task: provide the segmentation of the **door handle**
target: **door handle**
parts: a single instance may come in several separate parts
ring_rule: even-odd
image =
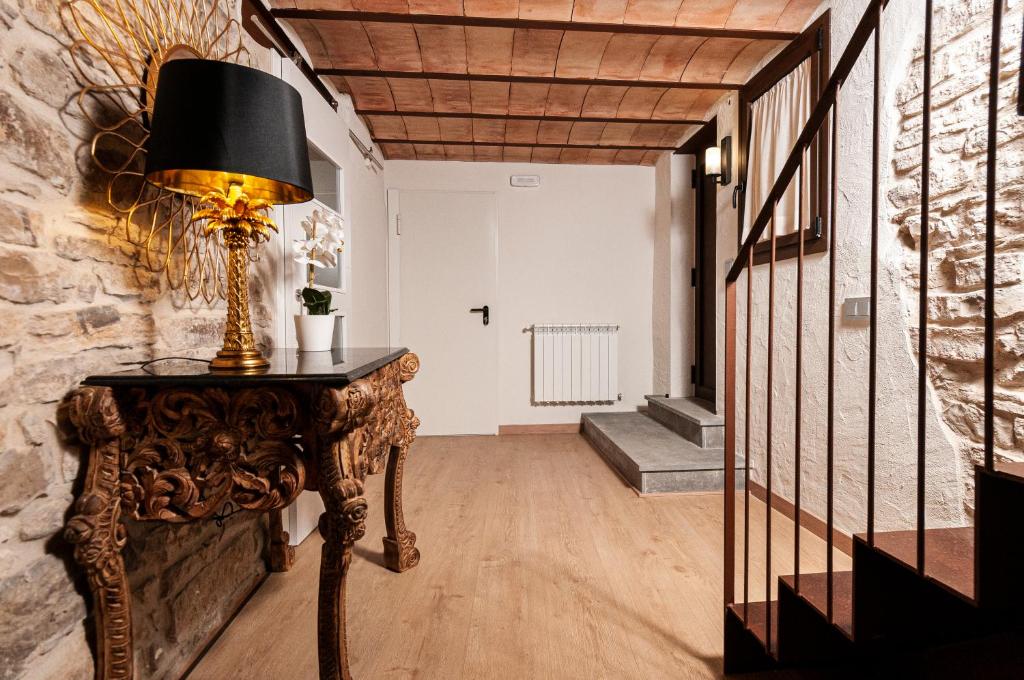
[[[482,322],[484,326],[489,325],[489,305],[485,305],[480,308],[473,308],[469,310],[472,313],[482,313]]]

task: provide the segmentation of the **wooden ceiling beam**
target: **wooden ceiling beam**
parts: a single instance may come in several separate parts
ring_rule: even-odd
[[[576,78],[552,76],[525,76],[405,71],[386,71],[367,69],[324,68],[315,70],[317,75],[323,76],[377,78],[446,80],[482,82],[573,85],[678,89],[711,90],[738,90],[743,84],[682,81],[626,80],[596,78]]]
[[[595,149],[618,150],[669,151],[676,151],[676,146],[611,145],[562,143],[564,144],[512,142],[487,142],[463,140],[459,141],[439,140],[395,139],[373,137],[372,141],[377,144],[402,144],[425,145],[460,146],[490,146],[524,148]]]
[[[559,122],[588,123],[656,124],[661,125],[705,125],[706,121],[699,119],[665,119],[565,116],[470,113],[415,111],[386,111],[356,108],[354,113],[365,116],[406,117],[495,120],[546,121]]]
[[[798,36],[799,32],[755,29],[734,29],[705,27],[599,23],[453,15],[417,14],[279,8],[271,11],[274,16],[283,19],[301,19],[317,21],[334,21],[392,23],[427,25],[456,26],[596,32],[619,34],[669,36],[686,36],[712,38],[733,38],[763,40],[792,40]]]

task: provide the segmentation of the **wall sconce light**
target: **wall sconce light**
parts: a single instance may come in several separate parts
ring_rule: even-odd
[[[716,183],[726,186],[731,183],[731,135],[722,139],[720,147],[708,147],[705,151],[704,163],[705,169],[705,175],[715,178]]]

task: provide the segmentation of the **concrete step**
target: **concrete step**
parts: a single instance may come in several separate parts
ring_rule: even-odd
[[[699,492],[722,490],[724,485],[724,450],[720,448],[701,448],[640,412],[583,414],[582,419],[582,432],[595,449],[632,485],[642,493]],[[737,486],[742,483],[742,472],[737,472]],[[742,465],[741,459],[737,457],[736,466],[739,471]]]
[[[660,423],[700,447],[704,448],[715,449],[724,447],[724,420],[722,416],[713,413],[711,404],[702,400],[690,397],[684,398],[673,398],[652,396],[648,398],[647,414]]]

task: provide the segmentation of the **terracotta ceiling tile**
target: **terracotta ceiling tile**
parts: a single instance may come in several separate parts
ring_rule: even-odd
[[[629,145],[633,134],[640,125],[635,123],[609,123],[604,129],[601,140],[601,144],[608,145]]]
[[[612,35],[611,33],[581,32],[567,31],[562,39],[556,62],[555,75],[561,77],[592,78],[596,76],[606,47]]]
[[[493,17],[504,18],[514,18],[518,16],[519,8],[519,4],[518,0],[463,0],[465,16]]]
[[[538,129],[540,124],[540,120],[508,120],[506,127],[506,141],[513,143],[536,143],[537,139]]]
[[[659,125],[645,124],[643,125],[638,125],[630,139],[629,145],[656,146],[661,145],[661,140],[668,125]]]
[[[583,101],[590,86],[586,85],[552,85],[549,91],[545,111],[546,115],[559,116],[579,116]]]
[[[472,119],[466,118],[439,118],[437,120],[442,139],[446,141],[472,141],[473,137],[473,123]]]
[[[377,64],[373,48],[361,22],[347,22],[320,21],[311,22],[318,30],[329,57],[329,66],[333,68],[376,69]],[[314,57],[314,67],[322,67],[319,61]],[[308,47],[310,43],[303,39],[304,44]]]
[[[447,15],[461,16],[463,13],[463,5],[462,0],[408,0],[409,14],[424,14]]]
[[[385,139],[407,139],[409,138],[402,118],[395,116],[374,116],[370,115],[366,117],[366,121],[371,130],[373,137]]]
[[[618,164],[627,165],[637,165],[641,163],[644,156],[647,152],[640,150],[619,150],[616,155],[614,163]]]
[[[347,0],[355,10],[370,12],[396,13],[407,14],[409,11],[409,5],[407,0]]]
[[[509,114],[516,115],[544,115],[550,85],[546,84],[512,83],[510,89]]]
[[[503,160],[506,162],[530,162],[533,149],[526,147],[507,147],[503,147]]]
[[[726,23],[726,28],[774,29],[784,10],[790,0],[738,0]]]
[[[729,93],[718,90],[695,90],[693,101],[688,114],[682,117],[693,119],[706,119],[710,111],[722,97],[729,96]]]
[[[683,0],[676,15],[675,25],[680,26],[721,28],[725,26],[738,0]]]
[[[641,70],[640,79],[647,80],[678,81],[694,53],[706,39],[701,37],[683,36],[660,36],[652,48]]]
[[[786,6],[782,14],[776,23],[775,27],[777,30],[790,31],[802,31],[812,17],[819,6],[823,4],[823,0],[791,0]]]
[[[640,165],[649,166],[655,166],[661,156],[671,152],[659,151],[650,151],[645,153],[641,162]]]
[[[609,165],[614,163],[618,150],[612,149],[592,149],[589,154],[588,161],[589,164],[600,165]]]
[[[488,146],[476,145],[473,147],[474,151],[474,156],[476,161],[502,161],[502,146]]]
[[[367,77],[352,77],[344,79],[347,89],[351,92],[356,108],[391,111],[395,109],[395,102],[387,80],[383,78]]]
[[[662,98],[657,103],[652,114],[652,118],[672,118],[677,119],[684,118],[688,118],[694,101],[700,91],[675,89],[676,90],[668,90]]]
[[[510,84],[506,82],[474,82],[470,83],[472,110],[475,113],[500,114],[507,114],[509,105],[509,94]]]
[[[415,151],[411,145],[407,144],[382,144],[380,147],[386,159],[405,160],[410,160],[415,159]]]
[[[513,57],[511,71],[513,75],[528,76],[553,76],[563,32],[555,30],[521,29],[515,29],[514,36]]]
[[[382,70],[399,71],[423,71],[419,47],[412,24],[401,24],[370,22],[363,22],[364,27],[370,39],[379,66]]]
[[[572,124],[568,140],[572,144],[586,144],[595,145],[599,143],[602,137],[606,124],[604,123],[595,123],[577,122]]]
[[[504,143],[506,140],[506,125],[504,120],[492,119],[475,119],[472,121],[473,133],[473,141],[480,143]]]
[[[768,55],[777,50],[781,50],[788,43],[784,41],[757,40],[752,42],[737,55],[726,71],[722,82],[742,84],[747,82],[758,64],[765,60]]]
[[[681,79],[686,81],[721,83],[732,61],[753,41],[747,39],[725,38],[711,38],[698,48],[684,71]]]
[[[608,86],[594,85],[589,88],[581,108],[581,115],[588,117],[615,117],[624,95],[629,88],[622,86]]]
[[[568,21],[572,19],[573,0],[519,0],[519,18],[537,20]]]
[[[295,32],[308,52],[311,63],[314,68],[328,68],[333,66],[331,56],[320,32],[321,26],[304,19],[285,20]]]
[[[439,144],[416,144],[415,148],[417,160],[445,160],[445,147]]]
[[[513,53],[513,42],[515,30],[506,28],[476,27],[465,27],[468,55],[469,72],[477,74],[487,74],[510,75]]]
[[[586,164],[589,158],[591,149],[563,148],[559,156],[559,162],[565,164]]]
[[[465,32],[462,26],[416,25],[415,32],[418,40],[423,68],[425,72],[467,73],[467,49]]]
[[[662,137],[660,144],[664,146],[673,146],[678,147],[694,132],[698,129],[698,126],[686,125],[668,125]]]
[[[427,82],[423,80],[404,78],[389,78],[388,82],[395,102],[395,109],[401,111],[433,111],[433,106],[431,91]]]
[[[318,9],[337,10],[348,11],[356,9],[350,0],[289,0],[290,4],[298,9]],[[283,4],[274,6],[285,6]]]
[[[631,24],[654,25],[662,25],[669,26],[673,25],[680,5],[680,0],[629,0],[624,17],[624,23]]]
[[[616,34],[610,40],[604,52],[598,71],[599,77],[604,78],[633,80],[638,78],[642,68],[651,50],[657,41],[659,36],[645,35],[634,35]]]
[[[664,88],[640,87],[632,87],[627,90],[620,103],[616,117],[629,118],[650,118],[655,107],[662,96],[668,91]]]
[[[572,15],[572,21],[598,23],[622,23],[628,0],[576,0]]]
[[[282,8],[290,9],[295,8],[295,0],[271,0],[270,3],[271,8],[277,9]]]
[[[453,161],[474,161],[473,147],[461,145],[444,145],[446,160]]]
[[[408,135],[408,139],[433,141],[442,139],[437,118],[415,117],[403,117],[406,130]]]
[[[533,148],[531,156],[531,162],[536,163],[558,163],[561,150],[560,148]]]
[[[433,111],[449,113],[470,113],[472,109],[471,103],[470,82],[462,80],[445,80],[429,79],[428,83],[433,99]]]
[[[548,121],[541,121],[539,125],[537,137],[537,143],[544,144],[562,144],[566,143],[573,124],[570,122]]]

